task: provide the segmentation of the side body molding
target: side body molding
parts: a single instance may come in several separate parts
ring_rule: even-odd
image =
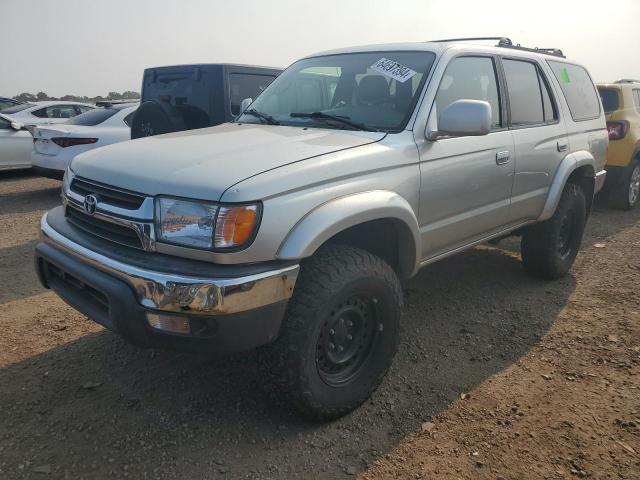
[[[552,217],[558,205],[563,191],[568,179],[575,170],[582,167],[587,166],[591,167],[589,170],[590,177],[593,181],[596,169],[595,160],[591,153],[587,151],[582,150],[571,153],[564,158],[557,169],[553,180],[548,192],[547,198],[542,212],[537,221],[547,220]]]
[[[318,206],[299,221],[289,233],[280,246],[277,255],[278,259],[298,259],[311,256],[320,246],[335,235],[351,227],[375,220],[390,219],[396,223],[399,235],[400,261],[404,276],[409,277],[416,273],[421,255],[419,229],[417,219],[411,205],[402,197],[395,192],[376,190],[339,197]]]

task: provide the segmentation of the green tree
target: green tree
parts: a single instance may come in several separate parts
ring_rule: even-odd
[[[33,102],[37,101],[37,99],[36,95],[26,92],[24,92],[17,95],[13,98],[15,99],[22,102]]]

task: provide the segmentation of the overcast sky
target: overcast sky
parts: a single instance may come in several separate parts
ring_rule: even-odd
[[[640,27],[640,0],[334,0],[0,0],[0,14],[3,20],[0,47],[0,96],[42,91],[55,96],[70,94],[93,96],[105,94],[109,91],[139,90],[144,67],[186,63],[232,62],[284,67],[300,57],[315,52],[345,46],[467,36],[505,35],[524,45],[562,48],[568,57],[586,65],[596,81],[611,81],[623,77],[640,78]]]

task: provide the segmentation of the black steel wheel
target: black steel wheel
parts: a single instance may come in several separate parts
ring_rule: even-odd
[[[278,395],[292,403],[303,415],[316,419],[326,420],[339,417],[354,409],[367,399],[377,387],[390,365],[397,350],[402,293],[398,279],[392,268],[381,259],[367,252],[351,247],[334,245],[323,247],[312,257],[304,261],[278,338],[274,343],[263,348],[260,363],[278,387]]]

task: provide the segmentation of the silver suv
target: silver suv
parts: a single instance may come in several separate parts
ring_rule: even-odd
[[[510,235],[521,235],[523,268],[537,277],[553,279],[566,275],[576,257],[594,195],[603,184],[608,135],[599,96],[587,71],[555,50],[526,49],[501,38],[496,46],[473,45],[466,40],[354,47],[310,56],[291,65],[232,123],[116,144],[77,156],[67,171],[63,186],[63,205],[48,212],[41,220],[41,240],[36,249],[36,265],[41,281],[79,311],[138,345],[195,350],[237,351],[260,347],[260,365],[298,409],[309,416],[325,419],[338,417],[360,405],[378,385],[397,351],[403,282],[424,266],[485,241]]]

